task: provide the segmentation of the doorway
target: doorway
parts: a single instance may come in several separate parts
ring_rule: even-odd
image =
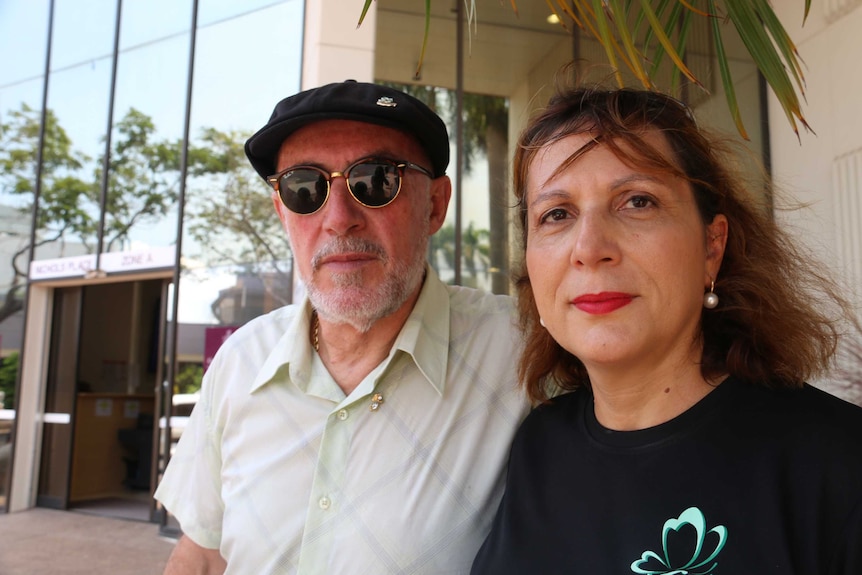
[[[133,520],[151,521],[153,512],[153,460],[158,382],[162,380],[163,341],[168,280],[160,278],[144,280],[57,287],[53,294],[45,401],[46,418],[43,433],[36,505]]]

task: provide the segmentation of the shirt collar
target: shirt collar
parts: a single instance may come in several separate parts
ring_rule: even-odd
[[[306,296],[298,306],[298,310],[289,321],[287,328],[275,344],[258,372],[250,389],[251,394],[272,380],[280,370],[286,367],[289,371],[289,378],[305,389],[311,372],[311,363],[313,350],[310,339],[311,305]]]
[[[430,384],[442,395],[445,389],[445,378],[447,370],[449,347],[449,298],[447,289],[431,266],[426,266],[426,276],[417,302],[397,337],[393,347],[409,355]],[[286,330],[276,343],[256,376],[250,390],[250,394],[273,380],[278,373],[286,368],[288,378],[305,393],[310,376],[313,350],[310,340],[311,305],[306,296],[298,306],[298,311],[289,322]]]
[[[441,396],[445,390],[445,378],[447,371],[449,348],[450,320],[450,304],[448,290],[431,267],[427,265],[425,282],[413,310],[401,330],[393,346],[410,355],[420,371]]]

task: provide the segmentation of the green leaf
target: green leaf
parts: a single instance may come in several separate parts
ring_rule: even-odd
[[[804,83],[803,72],[798,57],[798,50],[766,0],[752,0],[753,5],[764,26],[772,38],[773,42],[778,48],[783,56],[785,62],[793,75],[800,92],[804,94]]]
[[[718,61],[724,89],[730,112],[739,133],[745,140],[749,139],[743,123],[736,96],[727,55],[724,46],[721,34],[719,18],[712,18],[711,20],[716,51],[716,59]],[[715,13],[715,6],[713,0],[708,0],[711,13]]]
[[[746,47],[779,101],[794,132],[798,135],[797,119],[805,126],[810,129],[801,114],[800,102],[786,69],[776,50],[770,38],[760,21],[755,10],[749,0],[726,0],[728,13]]]
[[[652,42],[653,31],[651,26],[647,26],[643,43],[645,51],[648,50]],[[637,32],[636,37],[640,36],[640,28],[645,21],[645,14],[643,10],[639,10],[635,24]],[[661,0],[655,12],[660,20],[668,5],[671,0]],[[680,8],[682,4],[676,3],[674,10],[676,10]],[[662,50],[660,43],[657,47]]]
[[[744,133],[730,75],[730,68],[721,33],[723,16],[716,10],[716,0],[708,0],[708,13],[696,6],[694,0],[544,0],[556,16],[568,15],[579,28],[599,41],[613,70],[618,85],[625,85],[619,65],[627,66],[644,86],[651,87],[666,55],[674,64],[670,86],[678,87],[681,73],[702,89],[706,89],[688,68],[683,60],[693,16],[710,18],[716,50],[716,56],[731,111],[740,132]],[[804,97],[805,82],[798,51],[771,7],[770,0],[724,0],[727,17],[734,25],[753,60],[776,95],[793,129],[798,134],[797,121],[810,130],[801,112],[800,97]],[[431,0],[425,0],[425,24],[420,55],[415,77],[418,79],[428,46],[431,14]],[[363,22],[373,0],[364,0],[359,25]],[[470,19],[475,12],[475,0],[454,0],[468,2]],[[804,23],[810,12],[811,0],[804,0]],[[517,0],[510,0],[513,11],[517,14]],[[634,23],[629,25],[628,15],[633,15]],[[561,25],[568,30],[565,20],[561,18]],[[672,9],[666,19],[667,8],[672,5]]]
[[[678,45],[680,46],[680,56],[684,58],[686,45],[691,22],[692,15],[691,11],[685,11],[682,17],[682,21],[680,25]],[[675,67],[672,74],[671,85],[673,91],[677,90],[681,82],[680,75],[681,73],[679,69]],[[681,4],[676,5],[681,7]]]
[[[657,41],[655,52],[652,59],[653,64],[649,74],[654,77],[658,72],[665,55],[665,50],[663,45]],[[666,35],[670,36],[674,24],[680,16],[683,7],[682,3],[676,2],[667,20],[666,29]],[[653,28],[650,26],[647,31],[645,42],[647,46],[652,42]],[[663,1],[656,12],[657,18],[660,18],[668,3]],[[684,43],[681,38],[678,44],[680,47],[680,55],[683,56]],[[686,12],[686,17],[690,16],[690,13]],[[645,14],[642,10],[640,14]]]
[[[634,74],[640,81],[644,88],[650,88],[652,84],[642,65],[643,56],[639,50],[635,47],[628,25],[626,17],[626,12],[618,0],[608,0],[615,21],[618,34],[623,45],[629,57],[631,69]]]
[[[373,0],[365,0],[364,4],[359,20],[357,24],[357,28],[361,26],[365,18]]]
[[[651,7],[648,0],[641,0],[641,6],[657,38],[664,48],[667,54],[678,68],[691,81],[702,88],[704,88],[700,81],[695,77],[682,60],[677,51],[672,44],[668,36],[665,32],[657,16]]]
[[[618,67],[610,26],[606,15],[604,11],[604,4],[602,0],[593,0],[593,10],[601,41],[619,86],[625,86],[624,81]]]
[[[422,46],[415,74],[414,75],[414,79],[419,79],[422,65],[424,61],[430,30],[431,10],[431,0],[425,0],[425,25]]]

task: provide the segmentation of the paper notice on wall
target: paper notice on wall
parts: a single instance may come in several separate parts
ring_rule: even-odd
[[[113,413],[113,399],[102,398],[95,401],[95,417],[110,417]]]
[[[140,402],[137,400],[126,400],[124,403],[123,417],[129,419],[136,419],[140,412]]]

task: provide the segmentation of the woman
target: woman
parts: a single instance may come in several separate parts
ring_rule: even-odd
[[[515,185],[524,240],[526,270],[517,281],[522,324],[527,340],[519,371],[530,397],[541,405],[525,420],[513,444],[506,491],[491,532],[472,566],[475,574],[805,574],[862,575],[862,410],[803,383],[827,369],[837,343],[839,314],[850,318],[851,308],[828,279],[811,266],[729,171],[716,143],[704,136],[686,107],[672,98],[648,91],[587,89],[560,93],[523,132],[514,161]]]

